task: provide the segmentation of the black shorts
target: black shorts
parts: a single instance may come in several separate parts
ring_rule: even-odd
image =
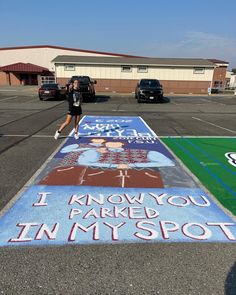
[[[75,107],[76,106],[72,106],[69,110],[67,114],[68,114],[72,116],[78,116],[82,114],[82,110],[81,106]]]

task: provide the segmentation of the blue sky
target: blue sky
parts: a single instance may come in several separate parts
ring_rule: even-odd
[[[32,45],[51,45],[110,52],[156,57],[188,57],[221,59],[230,62],[229,69],[236,66],[236,27],[235,23],[236,9],[236,0],[221,1],[217,0],[148,0],[144,1],[138,0],[45,0],[38,1],[26,0],[0,0],[0,47]]]

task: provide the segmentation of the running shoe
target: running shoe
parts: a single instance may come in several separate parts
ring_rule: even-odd
[[[57,140],[59,138],[60,134],[61,133],[57,130],[54,136],[54,139]]]

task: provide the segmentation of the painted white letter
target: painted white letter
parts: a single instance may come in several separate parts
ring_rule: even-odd
[[[44,234],[45,233],[48,239],[51,240],[55,240],[56,238],[57,233],[59,228],[59,223],[55,223],[52,230],[50,230],[46,224],[42,224],[39,229],[35,237],[35,240],[41,240]]]
[[[116,206],[115,205],[113,209],[114,217],[117,218],[118,218],[120,214],[121,217],[125,217],[126,219],[127,215],[125,212],[122,211],[124,211],[128,208],[126,207],[119,208]]]
[[[118,228],[119,228],[125,224],[125,222],[123,222],[117,225],[113,225],[108,223],[109,222],[104,222],[103,224],[111,228],[112,230],[112,240],[119,240],[118,233]]]
[[[139,221],[136,223],[136,227],[139,229],[141,229],[146,231],[150,234],[148,235],[144,235],[138,232],[134,233],[134,236],[138,237],[139,239],[148,240],[152,240],[158,237],[158,232],[156,230],[143,226],[146,225],[150,225],[155,226],[155,223],[148,221]]]
[[[104,196],[103,194],[99,194],[100,198],[101,199],[98,199],[89,194],[88,193],[87,198],[86,205],[88,206],[92,205],[92,202],[94,202],[100,205],[103,205],[104,203]]]
[[[205,240],[209,239],[212,235],[212,232],[206,227],[198,223],[187,223],[182,226],[182,230],[184,234],[185,235],[193,239],[200,240]],[[202,234],[199,235],[193,234],[189,232],[189,228],[193,226],[202,228]]]
[[[77,230],[77,229],[81,229],[82,231],[87,232],[91,229],[93,229],[93,240],[99,240],[99,224],[100,223],[96,222],[87,227],[85,227],[78,223],[74,223],[72,227],[71,231],[68,238],[68,242],[70,242],[75,241]]]
[[[179,224],[175,222],[171,221],[160,221],[159,224],[160,222],[160,226],[162,233],[162,235],[164,239],[168,239],[170,238],[168,232],[174,232],[178,230],[179,228]],[[174,225],[170,228],[166,228],[167,223],[168,224]]]
[[[189,205],[190,204],[190,200],[181,196],[173,196],[169,198],[168,197],[167,202],[170,204],[174,206],[180,207],[184,207]],[[183,203],[174,203],[173,200],[176,199],[183,200]]]
[[[124,196],[117,194],[113,194],[115,195],[110,195],[107,199],[108,202],[112,204],[120,204],[125,202],[125,200]],[[114,197],[118,197],[118,200],[116,201],[112,198],[116,198]]]
[[[210,202],[205,196],[201,195],[201,197],[205,203],[201,204],[197,202],[194,198],[195,197],[189,196],[190,201],[195,205],[201,207],[207,207],[211,205]]]
[[[158,206],[159,205],[164,205],[163,200],[163,198],[167,196],[167,194],[165,193],[159,195],[159,196],[153,193],[149,193],[150,197],[151,195],[156,201]]]
[[[49,205],[44,201],[46,201],[46,197],[49,195],[51,195],[51,193],[49,192],[39,192],[38,194],[40,198],[39,197],[39,201],[33,204],[34,207],[41,206],[45,206]]]
[[[73,205],[71,204],[78,203],[80,205],[84,205],[84,203],[80,201],[80,199],[85,198],[88,196],[86,195],[82,195],[78,197],[75,193],[74,195],[72,195],[69,201],[68,205]]]
[[[8,243],[9,242],[27,242],[32,241],[32,238],[28,237],[26,237],[27,234],[31,227],[37,226],[40,224],[36,223],[20,223],[15,226],[22,227],[21,231],[18,236],[17,238],[9,239]]]
[[[124,195],[129,203],[130,204],[134,204],[136,202],[140,204],[143,204],[144,197],[144,193],[140,193],[139,196],[136,196],[132,197],[127,194],[124,194]]]
[[[95,208],[94,210],[93,208],[89,210],[83,217],[83,219],[87,219],[88,217],[93,216],[94,218],[98,218],[99,217],[95,210]]]
[[[78,215],[83,212],[79,209],[74,209],[76,208],[70,210],[69,219],[71,219],[76,215]]]
[[[156,210],[152,208],[145,207],[144,210],[147,218],[150,219],[155,218],[159,216],[159,212]]]
[[[109,217],[113,217],[112,212],[111,214],[111,209],[107,208],[102,208],[104,207],[100,208],[100,217],[102,218]]]
[[[144,219],[145,217],[141,215],[140,217],[141,212],[139,212],[143,209],[140,207],[128,207],[128,211],[129,219]]]
[[[209,222],[205,224],[208,224],[206,225],[213,226],[219,226],[220,228],[228,239],[230,240],[234,240],[232,241],[236,240],[235,236],[232,233],[226,226],[236,226],[236,224],[234,223],[222,223],[218,222],[220,223],[214,222]]]

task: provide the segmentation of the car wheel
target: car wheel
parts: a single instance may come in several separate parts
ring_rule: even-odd
[[[44,100],[43,99],[40,95],[39,98],[40,100]]]
[[[159,102],[163,102],[163,95],[159,96],[158,100]]]
[[[139,103],[143,102],[142,101],[139,95],[137,95],[137,102]]]

